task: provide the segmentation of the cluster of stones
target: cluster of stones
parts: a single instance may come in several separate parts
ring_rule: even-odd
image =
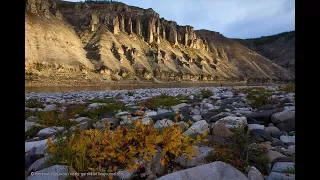
[[[52,127],[43,129],[38,132],[37,137],[26,140],[25,144],[26,170],[26,176],[30,175],[30,172],[71,172],[70,167],[58,165],[48,167],[45,162],[51,157],[45,153],[47,138],[52,138],[53,143],[55,140],[54,135],[58,132],[65,132],[74,130],[76,126],[82,129],[91,129],[89,128],[101,129],[105,124],[109,124],[114,128],[122,124],[130,123],[138,118],[142,118],[142,122],[146,124],[152,121],[155,128],[162,128],[174,124],[178,124],[180,128],[184,131],[183,135],[188,136],[192,136],[206,132],[210,134],[208,138],[219,136],[228,137],[232,135],[230,129],[240,124],[247,126],[253,138],[261,144],[267,147],[268,151],[267,155],[270,162],[268,175],[264,177],[255,166],[248,168],[247,174],[244,174],[228,164],[218,161],[209,164],[205,164],[204,158],[210,151],[214,151],[213,147],[203,146],[195,147],[199,150],[194,158],[190,160],[183,156],[179,157],[176,161],[181,167],[175,169],[172,173],[159,177],[155,174],[162,174],[164,170],[160,163],[161,157],[155,156],[146,172],[151,179],[194,179],[198,178],[203,179],[212,179],[212,177],[221,177],[221,179],[254,179],[256,180],[284,178],[289,179],[294,179],[296,175],[286,172],[287,169],[294,168],[295,146],[295,110],[294,93],[287,93],[276,91],[273,92],[273,97],[284,104],[282,108],[269,104],[253,109],[245,94],[234,94],[232,90],[240,87],[209,87],[205,88],[142,89],[127,91],[128,90],[114,91],[70,92],[48,93],[26,93],[26,100],[37,98],[44,103],[45,108],[25,108],[26,111],[47,111],[58,110],[62,111],[67,106],[71,104],[87,104],[88,109],[95,108],[105,104],[101,103],[94,103],[88,104],[86,102],[93,99],[117,99],[124,102],[128,106],[135,110],[132,112],[120,111],[113,117],[103,116],[96,122],[91,125],[89,117],[77,117],[69,120],[78,122],[78,125],[67,130],[62,127]],[[141,110],[137,103],[165,93],[174,96],[181,94],[189,96],[192,103],[181,102],[183,103],[167,108],[159,108],[152,110],[145,108],[142,109],[143,113],[135,113]],[[123,179],[132,179],[135,173],[124,170],[120,170],[116,176]],[[212,91],[214,95],[208,98],[202,99],[194,95],[199,94],[201,89],[206,89]],[[38,125],[35,121],[38,117],[30,117],[25,120],[25,132],[32,126]],[[179,112],[178,122],[174,122],[173,117]],[[41,179],[41,176],[31,176],[26,179]],[[193,122],[191,126],[187,128],[187,123],[189,120]],[[55,104],[59,103],[63,105],[59,110]],[[273,91],[275,87],[264,87]]]

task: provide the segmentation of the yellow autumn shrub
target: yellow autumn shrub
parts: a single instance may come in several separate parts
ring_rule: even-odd
[[[65,164],[76,169],[77,172],[115,172],[119,169],[124,169],[131,170],[141,167],[135,160],[139,159],[147,161],[151,161],[156,154],[158,149],[161,149],[161,154],[164,156],[160,163],[165,166],[174,161],[179,155],[185,155],[190,158],[198,150],[191,147],[208,139],[198,136],[196,140],[182,135],[183,131],[176,124],[162,129],[157,129],[153,127],[152,120],[148,125],[144,125],[141,119],[138,120],[133,120],[131,126],[118,126],[116,130],[113,131],[107,126],[101,130],[92,129],[83,131],[79,130],[68,137],[60,140],[55,143],[48,141],[48,153],[53,155],[53,164]]]

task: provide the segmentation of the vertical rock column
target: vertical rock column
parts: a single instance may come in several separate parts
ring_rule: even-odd
[[[160,21],[158,18],[155,25],[155,34],[156,32],[155,40],[159,45],[160,41]]]
[[[115,16],[113,19],[113,33],[115,34],[119,34],[120,28],[119,27],[119,23],[118,16]]]
[[[120,30],[121,32],[125,32],[125,19],[123,15],[120,15],[119,22],[120,20]]]
[[[91,17],[90,27],[91,31],[95,31],[97,29],[97,25],[99,22],[99,18],[96,16],[98,15],[92,14]]]
[[[140,19],[137,19],[136,22],[136,33],[138,36],[142,36],[141,26],[141,22]]]
[[[147,41],[148,43],[152,43],[154,40],[155,24],[155,19],[153,18],[149,18],[147,24],[148,22],[147,31]]]
[[[128,28],[126,28],[128,33],[131,34],[132,34],[133,30],[132,29],[132,21],[131,17],[128,17],[127,20],[127,24],[126,22],[127,27]]]
[[[189,32],[190,34],[188,26],[186,26],[185,29],[184,41],[184,45],[187,46],[188,46],[189,36]]]
[[[174,44],[175,45],[179,44],[178,43],[177,36],[177,23],[173,21],[172,21],[168,23],[168,28],[167,26],[169,34],[168,37],[168,41]]]

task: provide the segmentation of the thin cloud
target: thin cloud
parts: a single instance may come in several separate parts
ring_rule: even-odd
[[[190,25],[198,29],[206,29],[219,32],[227,37],[234,38],[251,38],[275,34],[287,31],[295,30],[295,0],[160,0],[122,0],[122,2],[126,4],[143,8],[152,8],[163,17],[168,20],[176,21],[180,25]]]

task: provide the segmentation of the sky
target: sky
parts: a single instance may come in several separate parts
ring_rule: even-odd
[[[193,26],[195,30],[204,29],[215,31],[220,33],[229,38],[239,38],[243,39],[248,38],[255,38],[263,36],[267,36],[277,34],[283,32],[295,30],[295,0],[117,0],[131,6],[137,6],[145,9],[150,8],[154,9],[159,15],[167,20],[176,21],[178,25],[189,25]],[[78,1],[76,0],[67,0],[70,1]]]

